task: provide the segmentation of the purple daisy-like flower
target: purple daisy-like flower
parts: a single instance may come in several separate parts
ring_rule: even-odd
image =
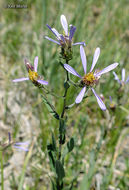
[[[100,71],[96,70],[93,74],[93,70],[96,64],[100,54],[100,48],[96,48],[93,59],[92,65],[89,73],[87,73],[87,62],[85,52],[83,46],[80,46],[80,53],[83,67],[84,71],[84,75],[83,77],[76,72],[70,65],[66,64],[64,64],[64,68],[69,72],[74,75],[80,78],[81,79],[81,83],[80,83],[83,87],[82,89],[76,98],[75,102],[77,103],[77,104],[81,102],[83,98],[86,91],[86,87],[90,87],[97,100],[98,104],[102,110],[106,110],[106,107],[102,100],[96,93],[93,87],[94,85],[98,83],[98,81],[102,74],[104,74],[112,70],[118,66],[118,63],[114,63],[112,64]]]
[[[8,134],[8,141],[1,145],[3,150],[3,151],[7,149],[9,148],[7,147],[12,147],[16,149],[25,151],[29,151],[28,147],[30,143],[28,142],[30,141],[22,142],[18,142],[12,141],[11,133],[9,131]]]
[[[73,43],[72,42],[73,37],[76,30],[76,27],[72,25],[69,25],[70,27],[70,31],[68,32],[68,24],[65,16],[63,15],[61,15],[60,19],[62,27],[63,27],[64,33],[65,34],[59,34],[57,30],[55,28],[51,28],[48,24],[46,25],[51,31],[55,36],[57,40],[57,41],[52,39],[47,36],[45,36],[45,38],[59,45],[64,48],[64,47],[68,46],[66,47],[71,47],[72,44],[72,46],[79,45],[84,45],[85,47],[85,42],[81,42]]]
[[[25,151],[29,151],[28,147],[29,143],[28,141],[24,142],[18,142],[14,143],[13,148]]]
[[[118,76],[114,71],[113,74],[115,78],[115,80],[117,80],[120,85],[125,85],[123,84],[129,83],[129,75],[125,81],[125,69],[123,67],[122,72],[122,80],[120,80]]]
[[[8,132],[8,143],[9,145],[13,145],[13,149],[14,148],[21,150],[26,151],[30,150],[28,148],[29,143],[30,144],[28,141],[24,142],[15,142],[17,143],[12,142],[11,134],[12,133]]]
[[[109,105],[111,110],[115,110],[116,106],[116,105],[112,99],[111,95],[110,97],[109,95],[110,104]]]
[[[42,77],[38,75],[37,71],[38,63],[38,57],[36,56],[34,60],[34,68],[26,59],[25,61],[25,65],[27,69],[29,75],[30,76],[26,78],[24,77],[25,78],[14,79],[13,82],[19,82],[31,80],[35,85],[39,86],[39,84],[44,85],[48,85],[48,82],[43,80],[42,81]]]

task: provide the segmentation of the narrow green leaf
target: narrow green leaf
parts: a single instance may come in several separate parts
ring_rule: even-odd
[[[67,144],[68,152],[71,152],[73,150],[74,146],[74,139],[72,137],[69,142]]]
[[[59,116],[57,112],[56,113],[54,106],[47,100],[48,99],[43,96],[42,97],[43,101],[45,104],[49,112],[58,120],[59,120]]]
[[[60,134],[65,134],[66,127],[65,126],[65,121],[62,119],[60,119],[60,124],[59,128]]]
[[[56,142],[53,132],[52,134],[52,142],[53,150],[56,151]]]
[[[62,180],[65,176],[65,172],[63,166],[59,160],[57,160],[56,163],[56,172],[59,179],[60,180]]]
[[[52,178],[50,177],[51,182],[52,186],[52,190],[56,190],[56,186]]]
[[[53,145],[51,144],[50,143],[47,147],[49,157],[50,165],[52,170],[55,171],[55,163],[56,157],[53,151]]]

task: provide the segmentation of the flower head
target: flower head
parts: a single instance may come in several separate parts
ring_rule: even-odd
[[[30,80],[37,86],[44,85],[48,85],[48,82],[43,80],[42,81],[42,77],[38,75],[37,71],[38,63],[38,57],[35,57],[34,62],[34,68],[26,59],[25,61],[25,65],[28,72],[29,77],[25,78],[14,79],[13,82],[21,82],[26,80]]]
[[[85,43],[83,42],[81,42],[73,43],[73,37],[76,30],[76,27],[72,25],[69,25],[70,29],[69,33],[68,30],[68,24],[65,16],[63,15],[61,15],[60,19],[62,27],[63,27],[63,34],[58,33],[58,32],[55,28],[51,28],[48,24],[46,25],[51,31],[55,36],[57,40],[57,41],[52,39],[47,36],[45,36],[45,38],[61,46],[62,49],[61,54],[63,58],[71,59],[72,57],[72,53],[71,46],[78,45],[84,45],[85,47]]]
[[[9,148],[9,147],[13,147],[13,148],[25,151],[26,151],[30,150],[28,149],[28,145],[30,144],[28,141],[24,142],[16,142],[12,141],[11,134],[12,133],[8,132],[8,141],[1,145],[0,149],[2,146],[2,149],[3,151]]]
[[[87,62],[86,57],[83,46],[80,46],[80,53],[83,67],[84,71],[84,75],[83,77],[76,72],[70,65],[66,64],[64,64],[64,68],[69,72],[74,75],[80,78],[81,80],[80,85],[83,87],[81,91],[78,96],[77,96],[75,101],[77,104],[81,102],[84,96],[87,86],[88,88],[90,87],[92,91],[96,98],[99,105],[102,110],[106,110],[106,107],[102,100],[96,93],[93,87],[93,86],[97,84],[101,75],[106,73],[112,70],[118,66],[118,63],[114,63],[110,65],[102,70],[95,70],[95,72],[93,72],[93,70],[96,64],[100,54],[100,48],[96,48],[94,55],[93,60],[91,67],[90,72],[87,73]]]
[[[59,34],[57,30],[55,28],[51,28],[48,24],[46,25],[52,32],[55,36],[57,40],[57,41],[54,40],[46,36],[44,37],[47,39],[63,47],[67,46],[70,47],[72,46],[70,45],[84,45],[85,47],[85,43],[83,42],[72,43],[72,41],[74,34],[76,30],[76,27],[72,25],[69,25],[70,27],[70,32],[68,32],[68,25],[66,18],[64,15],[61,15],[60,19],[61,23],[62,26],[64,31],[63,34]]]
[[[125,69],[123,67],[122,72],[122,80],[120,80],[118,76],[114,71],[113,74],[115,78],[115,80],[117,80],[119,84],[123,86],[124,85],[129,82],[129,75],[125,81]]]
[[[109,103],[110,109],[114,111],[116,107],[116,105],[114,101],[113,101],[111,96],[109,96],[110,104]]]
[[[25,142],[17,142],[13,144],[13,148],[20,150],[26,151],[30,150],[28,148],[29,142],[27,141]]]

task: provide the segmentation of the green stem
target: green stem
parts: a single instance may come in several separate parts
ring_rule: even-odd
[[[68,88],[65,88],[64,99],[63,110],[62,111],[61,118],[65,117],[64,116],[66,105],[66,99]],[[70,81],[69,80],[68,71],[66,71],[67,77],[66,82]]]
[[[4,190],[4,174],[3,161],[3,152],[4,151],[0,150],[0,155],[1,169],[1,190]]]
[[[60,119],[59,120],[59,126],[60,124],[59,129],[59,151],[58,160],[61,160],[62,152],[62,144],[64,144],[65,135],[64,131],[62,134],[62,128],[60,131],[60,127],[63,127],[61,126],[62,124],[62,120],[63,120],[66,108],[66,100],[68,89],[70,87],[65,87],[65,90],[63,98],[64,98],[63,107]],[[59,190],[63,189],[63,181],[61,181],[58,179],[57,180],[57,187]],[[66,84],[69,80],[69,78],[68,71],[66,71]],[[68,63],[68,61],[66,60],[67,65]],[[61,182],[61,184],[59,183]]]
[[[65,113],[66,107],[66,100],[68,89],[69,88],[65,88],[64,96],[62,97],[64,97],[63,108],[61,115],[61,119],[63,119]],[[63,139],[62,138],[62,134],[60,134],[59,137],[59,161],[61,157],[62,141]],[[66,70],[66,75],[67,79],[66,77],[66,82],[70,81],[69,80],[68,70],[67,72]],[[68,64],[68,61],[65,62]]]

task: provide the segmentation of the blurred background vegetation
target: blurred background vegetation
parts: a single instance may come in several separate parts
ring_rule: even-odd
[[[129,0],[107,0],[103,1],[83,0],[64,0],[53,0],[49,1],[45,0],[10,0],[0,1],[0,98],[0,108],[1,112],[0,117],[0,136],[1,140],[7,137],[8,130],[12,133],[14,139],[22,141],[29,140],[34,143],[33,150],[31,154],[30,160],[25,170],[23,190],[39,190],[51,189],[50,180],[51,173],[49,169],[48,158],[46,148],[47,144],[50,140],[50,134],[52,130],[58,138],[58,123],[52,118],[44,104],[37,88],[32,85],[30,81],[21,83],[13,84],[11,79],[27,76],[27,72],[24,63],[24,58],[28,58],[32,64],[35,56],[39,56],[39,66],[38,71],[50,84],[50,88],[59,95],[63,95],[64,91],[63,82],[65,78],[64,70],[59,66],[59,57],[60,49],[57,45],[44,39],[44,34],[54,39],[53,35],[46,26],[47,23],[62,33],[62,29],[60,21],[60,15],[65,14],[69,24],[73,24],[77,27],[73,42],[86,41],[85,51],[87,56],[88,66],[88,70],[91,66],[93,55],[96,47],[100,47],[101,53],[96,67],[101,69],[115,62],[120,64],[115,70],[121,80],[121,72],[122,68],[126,68],[126,79],[129,74],[129,12]],[[69,117],[67,124],[67,139],[69,139],[69,134],[76,139],[76,147],[72,154],[69,154],[66,160],[66,176],[65,181],[67,185],[73,181],[73,189],[89,189],[114,190],[116,189],[125,190],[129,189],[129,117],[129,84],[125,85],[123,90],[119,92],[119,85],[114,79],[112,71],[102,77],[99,84],[96,88],[96,92],[103,95],[105,103],[108,109],[106,112],[102,112],[99,107],[94,96],[89,92],[88,97],[79,105],[74,106],[68,113]],[[5,181],[8,189],[18,189],[19,180],[22,171],[23,163],[21,164],[20,169],[14,167],[8,168],[6,163],[15,164],[10,161],[16,152],[5,154],[5,172],[10,174]],[[70,63],[81,75],[83,72],[80,56],[79,45],[73,48],[73,58]],[[72,87],[69,90],[68,104],[72,104],[80,90]],[[56,106],[56,111],[61,112],[63,100],[49,96],[50,101]],[[23,4],[27,5],[27,9],[12,9],[4,8],[9,4]],[[110,94],[117,107],[114,111],[110,109],[110,103],[109,98]],[[77,81],[76,77],[70,76],[75,81]],[[20,152],[18,158],[24,153]]]

